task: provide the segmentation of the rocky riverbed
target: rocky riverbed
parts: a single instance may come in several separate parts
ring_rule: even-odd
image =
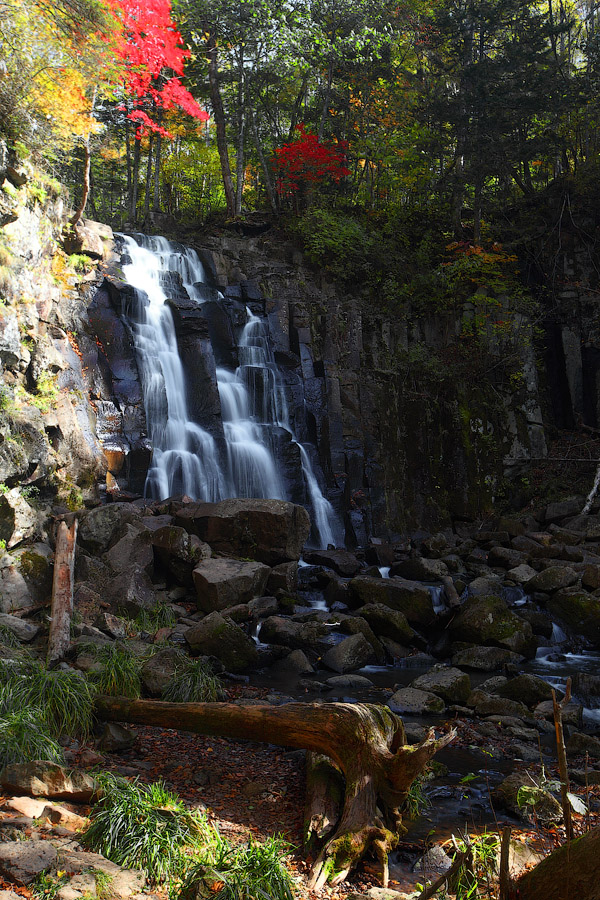
[[[600,645],[600,516],[580,514],[581,499],[551,505],[530,515],[481,524],[457,524],[452,532],[415,535],[393,545],[375,542],[360,550],[306,550],[309,520],[303,508],[280,501],[231,500],[209,505],[175,498],[161,502],[120,502],[80,511],[72,645],[63,667],[87,672],[100,665],[91,648],[119,642],[140,659],[144,695],[162,697],[183,655],[203,656],[222,679],[231,702],[310,700],[367,700],[386,704],[405,719],[409,741],[419,741],[432,723],[443,729],[453,722],[459,734],[424,788],[435,806],[412,832],[416,843],[434,826],[440,840],[460,828],[482,829],[503,815],[511,821],[530,817],[532,810],[519,804],[519,787],[537,777],[536,822],[560,827],[561,807],[540,775],[554,769],[553,688],[572,675],[574,698],[565,711],[567,745],[574,788],[584,791],[594,814],[594,784],[600,780],[600,740],[596,737],[594,711],[600,704],[600,680],[592,666]],[[4,495],[2,522],[9,548],[0,559],[2,581],[0,655],[7,660],[16,654],[14,640],[42,655],[45,646],[53,552],[52,528],[25,499]],[[223,775],[212,778],[207,739],[192,738],[204,750],[204,783],[196,766],[171,766],[173,785],[184,792],[191,785],[195,801],[217,806]],[[293,798],[300,795],[303,755],[279,756],[279,762],[264,763],[268,777],[255,788],[243,787],[253,779],[241,777],[242,804],[259,805],[277,789],[276,767],[285,769]],[[144,733],[132,749],[131,735],[103,735],[104,763],[145,776],[143,747],[153,743]],[[8,805],[3,808],[5,842],[20,827]],[[72,746],[72,762],[94,764],[91,747]],[[397,858],[396,887],[407,886],[405,858]],[[287,830],[297,843],[299,819],[290,816]],[[4,793],[17,793],[2,775]],[[419,854],[413,849],[406,858],[413,864]],[[241,798],[235,793],[230,821]]]

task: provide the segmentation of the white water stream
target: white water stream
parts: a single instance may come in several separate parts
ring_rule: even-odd
[[[216,371],[227,459],[220,459],[214,439],[201,425],[190,420],[186,403],[185,374],[179,357],[173,320],[160,277],[169,272],[178,274],[189,297],[202,305],[202,295],[196,286],[206,277],[195,251],[179,246],[173,247],[164,237],[140,237],[141,245],[133,237],[121,236],[129,262],[123,266],[124,278],[140,292],[128,310],[128,322],[133,336],[143,392],[147,423],[153,454],[144,492],[149,496],[160,500],[178,493],[196,499],[215,501],[231,497],[287,499],[283,478],[278,468],[273,443],[274,429],[283,429],[298,449],[301,470],[318,545],[341,543],[340,532],[333,508],[322,492],[307,450],[296,438],[291,427],[283,380],[272,351],[264,322],[247,308],[247,320],[238,343],[239,366],[234,372],[220,366]]]

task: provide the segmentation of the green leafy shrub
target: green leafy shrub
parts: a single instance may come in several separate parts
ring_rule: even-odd
[[[91,644],[84,645],[81,649],[89,653],[96,659],[100,666],[100,670],[91,672],[89,676],[98,693],[113,696],[123,696],[131,698],[139,697],[141,690],[141,681],[140,672],[143,661],[137,657],[120,641],[101,645]]]
[[[293,900],[294,886],[292,878],[282,861],[290,848],[283,839],[277,836],[269,838],[263,845],[250,840],[247,846],[233,847],[217,834],[215,842],[201,858],[199,862],[190,869],[182,886],[179,900],[202,900],[209,897],[215,900]]]
[[[181,664],[177,666],[173,677],[163,693],[163,699],[170,702],[213,702],[223,699],[225,693],[220,679],[214,675],[206,661],[202,658],[194,659],[182,655]]]
[[[313,263],[330,271],[333,276],[347,282],[365,280],[370,270],[369,254],[371,242],[368,234],[356,217],[335,211],[316,208],[309,213],[298,223],[298,230],[303,241],[306,255]]]
[[[182,874],[188,862],[186,848],[197,848],[213,839],[214,831],[201,813],[187,810],[182,801],[160,783],[142,785],[137,779],[131,783],[106,772],[97,777],[103,794],[90,813],[91,825],[80,840],[83,844],[121,866],[143,869],[151,882],[155,883]]]

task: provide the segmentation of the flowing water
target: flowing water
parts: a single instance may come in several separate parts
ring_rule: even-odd
[[[186,404],[186,379],[194,375],[184,372],[179,354],[173,317],[166,300],[170,276],[199,307],[205,302],[205,273],[195,251],[169,242],[163,237],[121,236],[126,263],[123,267],[124,279],[137,290],[125,313],[133,337],[144,398],[147,426],[153,452],[145,489],[146,495],[157,500],[183,493],[194,499],[216,501],[230,497],[291,499],[275,447],[282,434],[296,452],[298,473],[313,525],[313,543],[322,547],[342,542],[341,529],[332,506],[323,493],[308,447],[297,439],[291,424],[283,376],[275,361],[265,320],[245,307],[245,322],[236,347],[238,363],[236,370],[221,366],[215,367],[226,453],[220,453],[213,436],[198,422],[192,421]]]

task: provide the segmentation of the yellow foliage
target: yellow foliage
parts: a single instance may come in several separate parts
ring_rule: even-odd
[[[47,118],[52,120],[56,128],[61,135],[78,137],[86,139],[93,133],[98,133],[103,128],[91,115],[91,100],[86,95],[86,80],[81,73],[68,68],[62,68],[57,78],[44,73],[40,76],[34,92],[37,104]]]

